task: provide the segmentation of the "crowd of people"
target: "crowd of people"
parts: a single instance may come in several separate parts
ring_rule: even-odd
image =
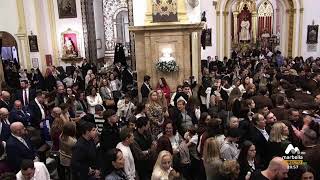
[[[20,88],[11,83],[3,84],[0,99],[0,179],[37,179],[86,180],[90,179],[121,180],[173,180],[177,179],[194,180],[273,180],[289,179],[293,180],[316,179],[320,177],[319,135],[320,109],[320,59],[283,58],[279,52],[274,55],[266,52],[253,52],[240,58],[235,51],[230,59],[224,58],[221,62],[217,58],[202,62],[202,77],[199,83],[192,77],[171,88],[162,76],[154,87],[150,83],[152,77],[145,75],[140,88],[140,102],[134,87],[136,82],[131,71],[117,62],[111,70],[104,73],[99,72],[95,65],[85,62],[79,67],[73,64],[65,69],[48,67],[44,76],[39,70],[33,70],[30,74],[26,71],[19,71]],[[303,157],[298,161],[292,161],[297,157]]]

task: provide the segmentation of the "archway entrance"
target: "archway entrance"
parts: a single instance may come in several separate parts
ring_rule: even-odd
[[[5,81],[8,86],[12,87],[19,87],[19,77],[18,70],[20,69],[18,52],[16,38],[15,40],[14,36],[9,33],[4,31],[0,31],[0,61],[1,59],[0,68],[1,70],[0,75],[0,79],[1,83]]]

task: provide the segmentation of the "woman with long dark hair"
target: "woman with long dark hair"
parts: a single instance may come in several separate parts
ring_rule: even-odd
[[[245,141],[242,146],[238,159],[238,162],[240,166],[240,169],[239,180],[247,180],[247,178],[250,178],[251,173],[252,173],[261,167],[260,166],[260,165],[256,158],[256,149],[254,144],[250,141]]]
[[[114,179],[128,180],[128,178],[125,172],[124,171],[124,166],[125,160],[123,156],[123,154],[120,149],[115,148],[108,151],[107,156],[108,157],[107,161],[111,163],[112,171],[106,176],[105,180],[116,180]]]

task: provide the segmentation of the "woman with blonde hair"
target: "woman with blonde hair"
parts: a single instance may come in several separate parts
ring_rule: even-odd
[[[208,138],[205,143],[203,153],[203,163],[204,165],[207,178],[207,180],[216,179],[217,176],[219,172],[219,168],[221,167],[223,162],[222,161],[220,157],[220,149],[218,141],[213,137],[209,138]]]
[[[158,95],[159,99],[159,103],[164,109],[168,109],[166,108],[168,107],[166,98],[162,89],[157,89],[156,91]]]
[[[151,180],[168,180],[172,178],[173,179],[179,177],[179,173],[176,173],[174,169],[170,166],[172,166],[172,156],[170,152],[164,150],[159,153],[157,160],[154,167],[152,175]]]
[[[276,122],[272,127],[270,134],[268,145],[268,151],[267,149],[268,154],[267,158],[268,161],[272,159],[275,155],[276,156],[282,157],[288,145],[292,143],[288,140],[289,132],[289,130],[287,126],[282,122]]]
[[[220,172],[219,175],[217,179],[222,180],[237,180],[240,172],[240,166],[236,160],[227,160],[226,162],[225,160],[220,168]]]
[[[159,100],[158,96],[157,91],[153,90],[149,93],[148,98],[148,102],[146,105],[146,112],[147,116],[150,120],[150,124],[152,136],[155,138],[160,134],[162,129],[161,128],[164,121],[164,111],[163,107],[159,104]]]

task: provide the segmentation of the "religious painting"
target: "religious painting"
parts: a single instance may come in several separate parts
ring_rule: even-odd
[[[77,32],[73,31],[70,29],[68,29],[68,31],[62,33],[61,36],[62,57],[63,58],[68,59],[72,58],[76,58],[80,57],[80,42],[79,35]]]
[[[153,18],[153,22],[176,22],[178,21],[177,6],[177,0],[153,0],[152,9]]]
[[[57,0],[58,6],[59,17],[60,19],[67,18],[76,18],[77,16],[76,5],[76,1],[74,0]]]
[[[28,35],[29,42],[30,52],[39,52],[37,40],[37,36],[35,35],[30,35],[29,37]]]
[[[307,44],[317,44],[318,42],[318,31],[319,25],[308,25],[307,34]]]
[[[212,29],[210,28],[206,30],[205,43],[206,46],[212,46]]]
[[[48,66],[52,66],[53,62],[52,61],[52,55],[50,54],[46,54],[45,56],[46,62],[47,67]]]

